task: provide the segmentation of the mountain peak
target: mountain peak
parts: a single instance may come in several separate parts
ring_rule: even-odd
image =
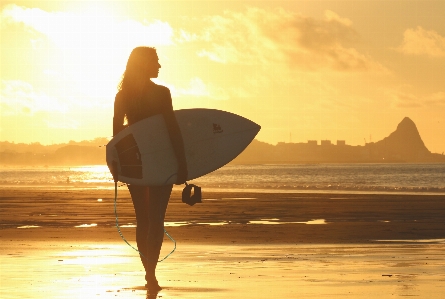
[[[414,122],[408,117],[404,117],[404,118],[399,124],[398,123],[397,130],[405,130],[414,131],[418,132],[417,128]]]
[[[387,137],[377,143],[381,150],[386,153],[390,155],[396,156],[402,160],[413,161],[418,160],[419,157],[422,157],[430,153],[424,144],[421,138],[417,128],[415,124],[409,117],[405,117],[398,125],[396,130]]]

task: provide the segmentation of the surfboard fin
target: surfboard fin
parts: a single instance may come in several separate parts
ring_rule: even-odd
[[[183,202],[191,206],[192,206],[197,203],[201,203],[202,201],[201,187],[197,186],[193,184],[189,184],[185,183],[186,185],[187,186],[183,189],[182,196],[182,202]],[[191,195],[191,191],[193,187],[193,195]]]

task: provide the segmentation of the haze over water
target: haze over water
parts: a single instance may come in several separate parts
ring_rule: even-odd
[[[241,189],[249,190],[282,191],[290,190],[294,191],[349,192],[379,192],[428,193],[445,194],[445,164],[297,164],[293,165],[228,165],[206,176],[190,181],[206,189],[234,190]],[[0,170],[0,187],[14,186],[21,187],[31,186],[36,187],[42,186],[64,188],[112,188],[114,185],[107,166],[99,165],[94,166],[64,167],[4,168]]]

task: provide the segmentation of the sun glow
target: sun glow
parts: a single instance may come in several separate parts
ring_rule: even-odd
[[[407,13],[399,18],[391,17],[408,8],[396,1],[388,6],[386,16],[360,13],[364,6],[359,3],[356,11],[347,1],[335,7],[321,1],[316,4],[294,6],[288,1],[217,1],[204,5],[197,1],[34,1],[0,4],[1,39],[0,140],[19,142],[62,143],[110,136],[114,97],[129,55],[134,46],[156,46],[162,67],[156,83],[170,87],[175,109],[202,108],[222,109],[243,116],[263,125],[257,139],[268,143],[287,142],[291,133],[296,143],[311,140],[343,140],[352,145],[363,144],[363,136],[371,134],[377,140],[382,140],[406,115],[414,120],[428,149],[433,152],[442,153],[445,128],[442,124],[444,93],[442,81],[445,54],[442,7],[436,3],[417,7],[422,13]],[[371,1],[374,12],[382,10],[382,3]]]
[[[17,38],[23,39],[23,43],[30,43],[32,55],[38,57],[44,56],[46,61],[28,61],[33,65],[16,60],[10,60],[2,66],[2,71],[15,73],[19,80],[1,80],[2,116],[10,116],[14,131],[21,132],[19,137],[9,130],[3,138],[19,141],[31,138],[35,141],[47,144],[55,140],[65,139],[69,130],[70,139],[83,140],[99,135],[107,136],[103,133],[93,133],[112,126],[107,124],[111,117],[113,102],[119,81],[124,71],[129,54],[134,47],[142,45],[163,46],[172,44],[173,30],[169,23],[158,20],[136,19],[124,15],[110,2],[84,2],[76,10],[54,11],[37,8],[32,8],[11,4],[4,6],[1,12],[2,29],[17,30],[15,26],[23,26],[27,32]],[[16,43],[5,47],[4,54],[10,46],[13,52]],[[14,123],[20,123],[21,127],[16,127]],[[39,125],[46,130],[38,130]],[[31,129],[23,131],[23,126]],[[106,124],[98,127],[99,123]]]
[[[161,45],[167,45],[172,43],[171,39],[173,31],[168,23],[157,20],[148,21],[146,20],[138,21],[128,18],[116,17],[113,12],[104,5],[99,7],[95,4],[93,10],[87,3],[85,8],[81,13],[65,12],[50,12],[36,8],[27,8],[14,5],[10,5],[5,8],[3,14],[8,21],[22,23],[36,33],[41,33],[33,41],[34,49],[42,47],[45,39],[54,44],[60,49],[64,50],[65,63],[73,68],[78,67],[83,67],[87,70],[101,76],[102,79],[110,76],[110,68],[116,61],[125,62],[131,49],[140,44]],[[98,61],[101,67],[97,66]]]
[[[103,5],[100,7],[87,5],[82,13],[62,12],[49,12],[34,8],[24,8],[12,5],[6,11],[6,15],[16,21],[21,22],[34,31],[41,35],[33,41],[36,49],[43,46],[45,42],[53,43],[63,54],[55,56],[50,64],[56,69],[46,69],[45,73],[54,75],[67,81],[77,82],[77,87],[80,93],[91,97],[109,94],[114,91],[118,80],[124,69],[128,55],[134,47],[142,44],[153,45],[167,45],[172,43],[171,38],[173,31],[169,24],[158,20],[150,22],[146,20],[139,21],[116,18],[113,12]],[[82,106],[91,104],[91,99],[87,97],[81,102]]]

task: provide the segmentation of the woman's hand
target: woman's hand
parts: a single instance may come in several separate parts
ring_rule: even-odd
[[[177,179],[175,184],[178,185],[184,184],[186,182],[188,174],[187,166],[186,165],[182,165],[178,167],[177,178]]]

